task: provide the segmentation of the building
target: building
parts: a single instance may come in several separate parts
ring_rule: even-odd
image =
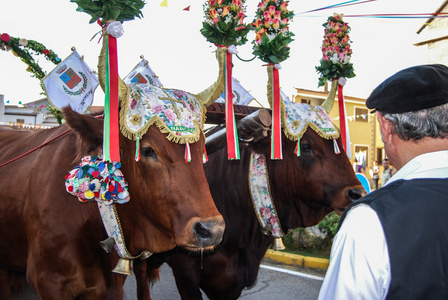
[[[420,41],[413,45],[420,46],[427,46],[428,52],[428,63],[432,64],[437,63],[448,65],[448,51],[445,49],[448,49],[448,33],[447,29],[448,25],[448,19],[444,17],[442,18],[437,18],[441,13],[446,14],[448,13],[448,1],[444,0],[439,8],[433,13],[431,17],[427,19],[425,23],[421,26],[417,32]]]
[[[350,135],[351,149],[352,156],[350,160],[353,164],[356,158],[363,167],[362,172],[367,178],[371,179],[370,170],[375,160],[381,165],[382,160],[385,156],[384,147],[380,134],[375,114],[371,114],[365,103],[366,99],[344,95],[348,125]],[[328,95],[328,90],[318,91],[296,88],[297,94],[293,97],[293,101],[299,103],[305,103],[313,105],[321,105],[326,99]],[[340,128],[338,104],[338,98],[336,93],[333,107],[329,114],[335,125]]]
[[[19,126],[31,128],[36,127],[42,128],[46,128],[53,127],[59,125],[53,115],[49,112],[45,106],[48,102],[47,98],[44,98],[24,104],[12,105],[4,102],[4,95],[0,95],[0,124],[2,125]]]

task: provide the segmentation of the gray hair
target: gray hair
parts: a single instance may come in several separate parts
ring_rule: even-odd
[[[393,124],[393,133],[397,134],[402,139],[406,141],[411,140],[419,140],[425,137],[438,138],[444,138],[448,136],[448,103],[442,105],[422,110],[404,113],[385,113],[381,112],[383,116]]]

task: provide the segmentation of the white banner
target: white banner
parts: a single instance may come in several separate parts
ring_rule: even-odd
[[[232,77],[232,87],[234,98],[233,97],[233,102],[234,104],[243,105],[247,105],[254,99],[255,99],[239,82],[239,81]],[[224,96],[224,92],[216,102],[221,103],[225,103]]]
[[[125,85],[129,85],[133,83],[141,83],[145,84],[148,83],[155,86],[160,87],[162,87],[162,84],[149,65],[148,61],[144,59],[142,59],[142,60],[124,79]]]
[[[42,83],[45,89],[46,94],[49,101],[53,106],[59,109],[69,105],[73,110],[79,113],[85,113],[94,100],[94,92],[98,85],[98,78],[91,70],[77,51],[73,51],[73,53],[60,63],[46,76],[42,79]]]

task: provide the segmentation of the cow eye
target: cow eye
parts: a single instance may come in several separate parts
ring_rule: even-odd
[[[141,154],[146,157],[152,157],[153,159],[157,159],[157,156],[153,148],[152,148],[148,146],[145,146],[141,148]]]
[[[300,145],[301,153],[310,153],[312,152],[312,148],[310,144],[306,143],[303,143]]]

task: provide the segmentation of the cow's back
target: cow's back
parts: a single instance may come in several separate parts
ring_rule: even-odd
[[[100,258],[102,254],[98,243],[94,244],[88,241],[104,239],[104,231],[96,204],[80,205],[78,200],[65,191],[65,177],[79,160],[76,153],[80,153],[80,144],[76,135],[64,125],[53,129],[31,132],[16,130],[0,129],[0,164],[10,162],[0,168],[0,186],[2,198],[0,202],[0,236],[0,267],[8,271],[27,271],[29,282],[37,281],[37,276],[52,277],[46,273],[49,260],[60,265],[61,271],[67,278],[80,277],[82,282],[73,286],[73,294],[78,294],[77,288],[83,289],[88,281],[103,275],[94,272],[81,274],[71,266],[75,264],[88,268],[100,263],[88,259],[93,252]],[[15,160],[14,159],[37,147],[38,149]],[[42,147],[39,146],[53,139],[55,139]],[[84,258],[79,253],[89,253]],[[110,272],[111,267],[101,272]],[[69,246],[75,244],[76,248]]]

